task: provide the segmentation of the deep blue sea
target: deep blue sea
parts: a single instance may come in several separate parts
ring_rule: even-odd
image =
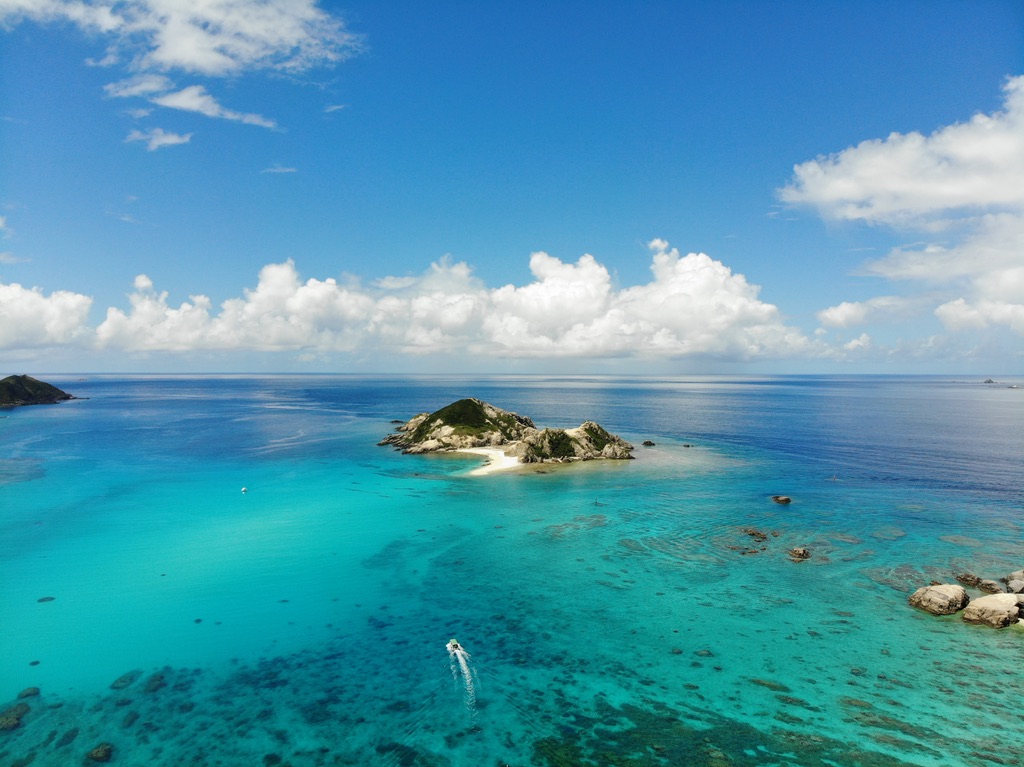
[[[300,377],[48,377],[82,400],[0,411],[0,729],[20,714],[19,727],[0,731],[0,767],[83,765],[96,745],[110,743],[110,765],[249,767],[347,765],[564,767],[570,765],[741,767],[760,765],[871,767],[1024,765],[1024,629],[986,629],[918,612],[906,604],[912,590],[963,569],[993,579],[1024,567],[1024,380],[927,377],[446,378]],[[485,476],[468,475],[483,459],[467,456],[407,456],[375,444],[400,421],[466,396],[476,396],[547,426],[574,426],[589,418],[636,444],[636,460],[527,468]],[[468,654],[460,664],[445,648],[455,636]],[[791,561],[793,547],[809,548],[810,560]]]

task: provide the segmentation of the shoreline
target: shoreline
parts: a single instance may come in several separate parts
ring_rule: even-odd
[[[467,453],[484,457],[488,459],[486,463],[471,470],[466,474],[470,476],[481,476],[510,470],[523,466],[517,457],[507,455],[502,447],[472,447],[460,449],[452,452]]]

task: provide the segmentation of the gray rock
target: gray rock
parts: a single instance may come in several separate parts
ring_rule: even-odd
[[[1009,581],[1015,580],[1024,581],[1024,569],[1010,573],[1006,576],[1006,580]]]
[[[962,584],[973,588],[977,588],[982,579],[978,576],[969,572],[954,572],[955,579]]]
[[[968,606],[970,600],[964,588],[957,584],[940,584],[920,588],[909,597],[909,605],[936,615],[946,615],[953,614]]]
[[[978,589],[989,594],[995,594],[1004,593],[1002,586],[994,580],[984,579],[977,584]]]
[[[1007,592],[1014,594],[1024,594],[1024,580],[1020,579],[1013,579],[1008,581],[1007,586]]]
[[[1000,593],[984,596],[970,602],[962,617],[965,622],[990,626],[994,628],[1002,628],[1016,623],[1020,619],[1021,609],[1024,599],[1021,595]]]

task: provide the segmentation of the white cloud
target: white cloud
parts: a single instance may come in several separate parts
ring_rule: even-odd
[[[275,121],[254,113],[243,113],[228,109],[224,107],[200,85],[193,85],[176,92],[150,97],[152,103],[169,108],[199,113],[209,117],[229,120],[269,128],[276,128]]]
[[[796,165],[794,182],[780,191],[785,203],[814,205],[826,218],[922,228],[947,226],[952,219],[1005,209],[1019,211],[1024,200],[1024,75],[1006,81],[1004,110],[991,115],[977,114],[969,122],[944,127],[927,136],[915,132],[907,134],[892,133],[885,139],[870,140],[833,155]]]
[[[0,264],[6,264],[11,265],[22,262],[22,259],[17,258],[11,251],[4,251],[0,253]],[[10,237],[11,231],[8,226],[6,217],[0,215],[0,239],[6,239]]]
[[[282,165],[275,163],[275,164],[266,168],[260,172],[264,174],[268,173],[275,174],[285,174],[296,173],[297,169],[293,167],[282,166]]]
[[[91,333],[85,322],[93,299],[87,296],[67,291],[57,291],[45,296],[39,288],[28,289],[16,283],[0,284],[0,349],[14,349],[69,344]]]
[[[918,301],[930,300],[935,315],[952,331],[975,330],[999,324],[1024,335],[1024,143],[1024,75],[1007,79],[1003,109],[990,115],[978,114],[967,122],[940,128],[929,135],[893,133],[885,139],[867,141],[838,153],[795,166],[793,182],[779,193],[787,203],[814,206],[824,218],[877,224],[944,238],[894,249],[886,257],[864,264],[863,273],[888,279],[923,283],[929,292],[917,297]],[[818,313],[821,322],[842,327],[858,323],[886,308],[880,304],[845,302]]]
[[[266,116],[224,108],[202,85],[191,85],[172,93],[174,85],[165,74],[171,72],[209,77],[236,77],[249,72],[267,70],[290,73],[336,64],[361,51],[361,37],[348,31],[340,18],[320,8],[318,0],[0,0],[0,27],[28,20],[40,23],[68,22],[106,43],[105,56],[87,63],[120,69],[125,77],[104,87],[108,96],[120,98],[144,98],[166,107],[195,112],[212,117],[273,128],[277,123]]]
[[[919,313],[922,307],[922,300],[895,296],[879,296],[866,301],[856,302],[844,302],[817,312],[818,321],[823,325],[830,327],[846,328],[880,320],[905,317]]]
[[[135,72],[178,71],[209,76],[229,76],[257,69],[298,71],[342,61],[360,50],[360,38],[347,30],[340,19],[320,9],[317,0],[0,0],[0,21],[9,24],[25,19],[41,22],[66,21],[108,38],[108,51],[103,63],[124,62]]]
[[[867,273],[898,280],[914,280],[938,283],[954,281],[967,282],[989,277],[992,287],[997,287],[1004,273],[1013,271],[1024,264],[1024,207],[1021,212],[994,214],[979,217],[972,229],[953,244],[928,243],[920,245],[895,249],[883,259],[869,262],[864,266]]]
[[[872,338],[866,333],[862,333],[859,337],[848,342],[843,347],[843,349],[848,352],[860,352],[869,350],[872,346]]]
[[[992,325],[1006,325],[1016,333],[1024,335],[1024,303],[1012,303],[994,300],[982,299],[970,304],[961,297],[936,307],[935,313],[945,326],[953,330],[982,329]]]
[[[41,22],[68,21],[90,32],[110,33],[118,29],[122,23],[121,18],[112,11],[113,2],[90,2],[86,0],[0,0],[0,22],[8,25],[26,18]]]
[[[214,309],[209,298],[200,295],[173,307],[166,292],[157,293],[148,277],[138,277],[128,311],[110,307],[95,335],[103,348],[136,351],[247,350],[290,351],[309,355],[356,350],[417,354],[456,353],[501,357],[664,358],[700,355],[747,359],[769,356],[814,356],[822,349],[782,321],[775,306],[759,301],[757,288],[704,254],[681,255],[659,239],[652,243],[652,282],[616,291],[606,268],[588,254],[569,264],[542,252],[531,255],[530,265],[534,280],[523,286],[485,287],[466,264],[443,258],[418,278],[383,278],[367,288],[330,279],[301,281],[292,261],[263,267],[256,287]]]
[[[181,134],[165,131],[160,128],[155,128],[144,132],[137,130],[133,130],[125,139],[126,142],[143,141],[147,143],[147,150],[152,151],[165,147],[189,143],[194,133]]]
[[[179,110],[198,113],[216,119],[223,119],[270,128],[277,128],[275,121],[255,113],[243,113],[223,107],[203,86],[197,85],[189,86],[174,92],[174,82],[162,75],[152,74],[144,74],[113,83],[107,84],[104,89],[108,96],[116,98],[142,97],[156,105]],[[140,118],[147,117],[151,110],[137,109],[130,112],[133,117]]]
[[[142,96],[148,96],[155,93],[161,93],[170,91],[175,87],[173,81],[162,75],[149,73],[137,75],[127,79],[105,85],[104,90],[108,96],[115,98],[126,98]]]

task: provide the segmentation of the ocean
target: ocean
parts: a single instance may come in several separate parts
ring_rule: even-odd
[[[906,604],[914,589],[963,571],[997,579],[1024,566],[1024,380],[886,376],[610,377],[91,376],[46,378],[81,400],[0,411],[0,767],[44,767],[99,763],[156,767],[374,765],[495,767],[620,765],[893,767],[1024,765],[1024,629],[995,630],[917,611]],[[636,445],[635,460],[544,466],[471,477],[482,458],[462,455],[409,456],[376,445],[398,422],[469,395],[531,417],[538,425],[572,427],[589,418]],[[788,553],[799,546],[811,556],[795,562]]]

